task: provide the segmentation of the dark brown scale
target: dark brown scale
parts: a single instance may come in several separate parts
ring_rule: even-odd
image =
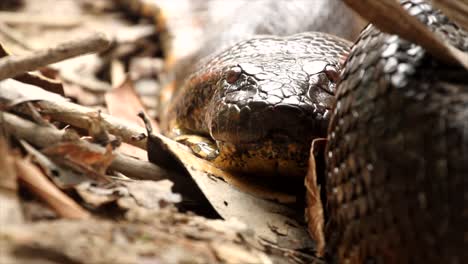
[[[362,32],[345,65],[337,92],[337,103],[331,119],[328,135],[329,142],[325,153],[327,169],[326,173],[327,201],[325,209],[328,214],[326,229],[328,253],[339,263],[468,263],[466,243],[468,216],[465,203],[467,199],[468,151],[468,73],[465,69],[444,65],[438,62],[421,48],[398,37],[382,33],[370,25]],[[459,49],[468,52],[468,34],[450,22],[441,14],[422,1],[402,1],[403,7]]]

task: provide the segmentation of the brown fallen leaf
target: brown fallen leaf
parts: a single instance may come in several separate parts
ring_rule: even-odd
[[[127,77],[118,87],[114,89],[110,92],[106,93],[105,98],[109,113],[114,116],[118,117],[133,123],[137,125],[142,123],[136,114],[145,109],[141,101],[135,92],[131,79]],[[136,157],[143,160],[147,160],[147,156],[146,151],[128,144],[123,144],[119,149],[119,151],[128,155]],[[153,120],[151,125],[155,128],[157,128],[156,124]]]
[[[179,160],[213,207],[224,219],[239,219],[253,229],[258,237],[288,249],[311,248],[312,244],[303,222],[303,210],[299,205],[299,209],[295,208],[296,196],[273,190],[249,180],[248,178],[221,170],[215,167],[210,163],[193,155],[186,147],[172,140],[157,134],[152,134],[147,141],[150,145],[153,140],[160,141],[169,152]],[[273,201],[280,201],[287,204],[278,203]]]
[[[18,172],[18,176],[28,189],[34,193],[47,203],[60,217],[75,219],[85,219],[90,217],[89,213],[78,205],[76,202],[63,193],[53,184],[46,177],[38,168],[29,161],[24,159],[14,161]]]
[[[320,171],[321,168],[318,163],[319,163],[318,159],[323,155],[327,139],[315,139],[312,143],[310,154],[308,171],[305,179],[307,207],[305,213],[309,233],[317,245],[317,256],[323,257],[325,252],[324,219],[325,221],[322,201],[320,195],[320,187],[317,175]]]
[[[25,141],[20,139],[20,143],[30,156],[34,162],[38,164],[41,168],[44,173],[61,189],[68,189],[75,186],[80,183],[88,180],[87,177],[74,171],[70,169],[59,166],[56,164],[45,155]]]
[[[105,175],[107,169],[114,159],[114,155],[112,152],[112,148],[109,144],[106,148],[105,152],[93,151],[78,142],[62,142],[46,148],[42,150],[43,153],[50,157],[56,162],[60,164],[63,164],[81,172],[86,175],[93,178],[93,180],[105,182],[109,182],[109,179]]]

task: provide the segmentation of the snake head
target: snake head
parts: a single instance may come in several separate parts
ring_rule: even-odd
[[[209,105],[206,118],[210,134],[215,140],[234,143],[250,143],[264,140],[309,141],[317,137],[325,137],[330,113],[334,103],[334,93],[339,74],[339,68],[336,63],[318,58],[293,58],[286,56],[279,61],[268,58],[258,58],[253,62],[244,62],[223,68],[224,75],[217,83],[218,87]]]
[[[215,142],[219,150],[219,155],[213,162],[219,167],[239,171],[269,174],[284,174],[302,177],[306,168],[310,144],[314,138],[325,137],[330,115],[335,102],[334,95],[343,58],[349,50],[350,43],[328,34],[315,32],[316,33],[304,33],[287,37],[259,37],[239,43],[203,62],[201,67],[189,78],[174,105],[177,113],[177,123],[182,127],[194,133],[210,136]]]

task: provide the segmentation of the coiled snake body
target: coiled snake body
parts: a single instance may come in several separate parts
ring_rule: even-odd
[[[328,141],[326,153],[326,185],[328,202],[326,208],[330,220],[327,227],[328,244],[340,261],[361,262],[367,259],[380,263],[466,263],[468,259],[466,251],[466,226],[468,218],[466,211],[468,163],[468,75],[467,70],[441,64],[419,46],[397,37],[382,33],[373,26],[369,26],[362,32],[345,65],[337,94],[337,101],[328,132]],[[401,1],[404,7],[432,30],[461,50],[468,52],[468,34],[453,24],[443,15],[422,1]]]
[[[304,33],[286,37],[262,36],[241,42],[222,52],[205,60],[187,80],[171,105],[163,122],[169,132],[176,126],[183,133],[194,133],[213,138],[220,153],[211,158],[218,166],[245,172],[304,177],[311,139],[327,136],[324,212],[327,216],[326,229],[327,250],[340,263],[435,263],[462,263],[467,259],[464,250],[466,214],[464,203],[467,197],[465,176],[468,172],[468,77],[465,70],[444,65],[435,60],[420,47],[394,36],[382,33],[370,25],[362,33],[343,66],[350,44],[345,40],[323,33]],[[461,50],[468,51],[468,35],[423,1],[405,0],[401,3],[410,12]]]

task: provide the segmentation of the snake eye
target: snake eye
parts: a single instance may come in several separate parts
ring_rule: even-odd
[[[226,81],[230,84],[234,84],[239,78],[242,72],[242,69],[239,67],[237,66],[230,69],[226,72],[226,78],[225,76]]]
[[[331,82],[336,83],[338,82],[340,76],[340,72],[334,67],[330,65],[327,65],[324,70],[325,73],[328,78]]]

